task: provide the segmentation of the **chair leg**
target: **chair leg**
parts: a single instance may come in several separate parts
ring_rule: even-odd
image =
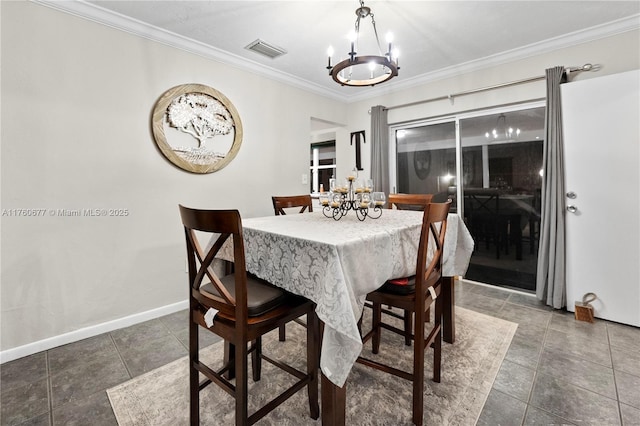
[[[189,372],[190,394],[190,423],[192,426],[199,425],[199,372],[195,369],[194,365],[199,362],[199,356],[198,349],[199,345],[198,332],[198,324],[196,323],[190,318],[189,329]]]
[[[319,320],[319,318],[316,318],[318,322],[318,331],[319,331],[317,347],[317,361],[318,369],[320,369],[321,350],[322,346],[324,332],[324,328],[325,326],[324,322]]]
[[[433,375],[433,381],[439,383],[441,380],[441,360],[442,338],[442,332],[443,302],[442,297],[437,297],[435,304],[435,310],[434,327],[438,327],[438,332],[435,338],[434,345],[434,352]]]
[[[235,370],[236,376],[235,393],[236,411],[235,409],[236,426],[243,426],[248,424],[248,359],[247,342],[238,342],[241,344],[231,345],[235,347],[234,353],[235,359]]]
[[[252,352],[252,364],[253,380],[256,382],[260,380],[261,374],[262,349],[261,341],[261,337],[259,337],[253,342],[254,348]]]
[[[381,320],[382,308],[380,303],[374,302],[373,305],[373,313],[372,328],[373,332],[372,337],[372,353],[377,354],[379,353],[380,344],[381,336],[381,325],[380,327]]]
[[[225,340],[224,347],[224,363],[229,366],[228,371],[224,375],[227,380],[231,380],[235,378],[235,345]]]
[[[411,346],[411,336],[413,332],[412,325],[412,312],[408,310],[404,310],[404,325],[405,341],[405,345],[407,346]]]
[[[412,414],[413,423],[417,426],[422,426],[423,422],[423,413],[424,409],[423,404],[424,380],[424,362],[425,350],[424,327],[424,309],[419,309],[414,314],[414,349],[413,382],[413,416]]]
[[[319,379],[318,375],[319,363],[319,345],[320,337],[319,333],[320,329],[319,320],[315,312],[307,313],[307,373],[312,377],[307,387],[308,391],[308,396],[310,411],[310,417],[315,420],[319,418],[320,414],[319,401]]]
[[[286,339],[286,329],[285,325],[283,325],[279,327],[279,341],[284,342]]]

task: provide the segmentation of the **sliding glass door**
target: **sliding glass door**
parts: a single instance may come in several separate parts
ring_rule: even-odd
[[[454,211],[462,216],[475,241],[475,249],[465,278],[485,283],[533,291],[535,287],[540,209],[540,199],[544,128],[544,107],[538,103],[515,108],[462,114],[445,119],[410,123],[391,127],[395,161],[391,165],[392,188],[401,193],[433,193],[445,198],[449,196],[454,202]]]

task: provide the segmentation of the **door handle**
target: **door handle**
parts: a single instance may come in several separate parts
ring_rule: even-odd
[[[571,213],[576,213],[578,209],[575,205],[570,205],[566,207],[567,211]]]

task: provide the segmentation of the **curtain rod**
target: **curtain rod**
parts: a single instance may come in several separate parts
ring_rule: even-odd
[[[545,79],[547,76],[538,76],[520,80],[504,83],[494,85],[481,88],[464,91],[442,96],[419,101],[383,108],[389,110],[408,107],[431,102],[449,99],[453,104],[453,99],[456,97],[482,92],[510,86],[532,82]],[[565,68],[566,73],[585,71],[595,71],[600,68],[588,63],[580,67],[573,67]]]

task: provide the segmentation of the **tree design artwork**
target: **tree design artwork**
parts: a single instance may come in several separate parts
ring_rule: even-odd
[[[226,153],[215,152],[206,146],[206,141],[217,135],[228,135],[235,126],[231,115],[224,105],[213,97],[203,93],[187,93],[173,100],[168,107],[166,117],[170,126],[191,135],[198,140],[198,147],[172,147],[176,153],[192,164],[211,164],[225,157]]]

